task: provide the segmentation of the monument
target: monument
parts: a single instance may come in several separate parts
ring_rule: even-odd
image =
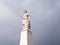
[[[25,9],[24,14],[22,17],[22,29],[20,39],[20,45],[33,45],[32,37],[32,33],[30,29],[31,27],[30,21],[30,17],[27,10],[26,11]]]

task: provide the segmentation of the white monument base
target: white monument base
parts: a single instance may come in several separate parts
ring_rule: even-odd
[[[32,40],[32,32],[28,30],[23,30],[21,33],[20,44],[21,45],[33,45]]]

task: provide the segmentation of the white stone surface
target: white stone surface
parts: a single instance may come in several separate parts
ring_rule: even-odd
[[[25,10],[24,15],[22,17],[22,26],[23,30],[30,30],[31,26],[30,21],[30,17],[27,11],[28,10]]]
[[[21,33],[20,44],[21,45],[33,45],[32,40],[32,32],[28,30],[23,31]]]
[[[22,17],[22,24],[23,28],[21,34],[20,41],[20,45],[33,45],[32,40],[32,33],[30,29],[31,28],[30,19],[30,15],[29,17],[28,13],[26,9],[25,12],[23,16]]]

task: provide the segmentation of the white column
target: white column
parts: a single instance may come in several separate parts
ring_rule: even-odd
[[[23,31],[21,33],[20,44],[21,45],[33,45],[32,42],[32,32],[28,30]]]
[[[25,10],[24,15],[22,17],[22,24],[23,28],[21,34],[20,41],[20,45],[33,45],[32,42],[32,33],[30,29],[31,27],[30,20],[30,16],[28,14],[27,10]]]

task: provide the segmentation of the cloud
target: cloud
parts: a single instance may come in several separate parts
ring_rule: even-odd
[[[17,39],[19,35],[17,34],[19,33],[18,30],[19,29],[17,25],[20,24],[17,22],[19,22],[19,18],[17,14],[16,16],[16,13],[13,12],[13,8],[11,6],[7,6],[3,1],[0,2],[2,2],[0,6],[0,45],[16,45],[18,42],[18,39]],[[17,42],[17,43],[15,42],[16,40]],[[19,26],[20,26],[21,25],[19,25]]]
[[[31,29],[33,33],[32,37],[33,35],[33,39],[34,45],[54,45],[58,44],[59,45],[60,43],[59,44],[60,39],[60,35],[59,37],[60,31],[59,32],[60,28],[60,22],[59,24],[60,20],[60,1],[58,0],[0,0],[0,45],[19,45],[20,31],[21,33],[22,27],[21,20],[22,20],[20,16],[22,15],[24,14],[22,14],[24,9],[26,8],[30,11],[29,12],[31,19]]]

